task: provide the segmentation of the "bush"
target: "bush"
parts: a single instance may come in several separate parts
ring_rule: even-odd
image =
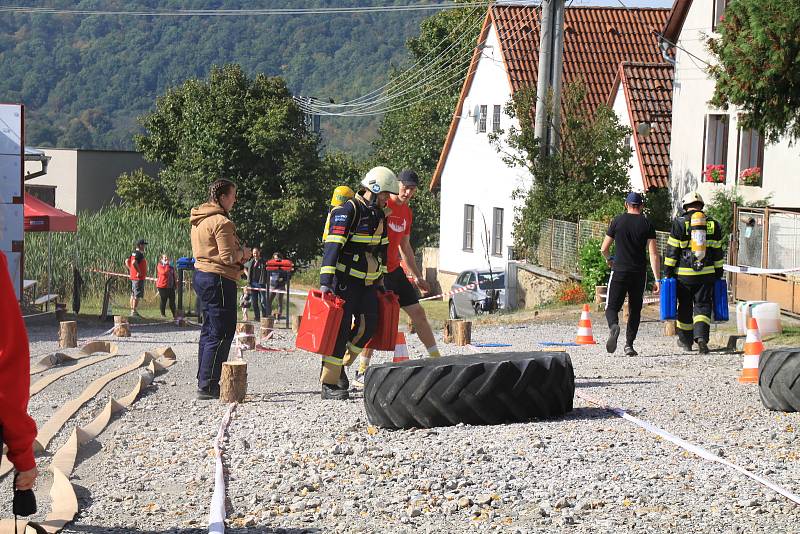
[[[588,300],[587,293],[582,286],[576,282],[570,281],[563,284],[557,291],[557,299],[560,303],[567,304],[578,304],[586,302]]]
[[[64,301],[72,290],[72,268],[76,260],[76,246],[78,250],[78,268],[84,280],[84,295],[101,291],[105,280],[105,276],[87,272],[91,268],[121,273],[128,273],[123,261],[131,254],[136,240],[144,238],[149,243],[145,255],[148,262],[148,275],[153,277],[158,257],[164,252],[174,259],[181,256],[191,256],[190,227],[187,219],[180,219],[159,211],[140,209],[133,210],[117,207],[110,207],[95,213],[83,213],[79,215],[77,235],[72,233],[52,233],[52,263],[53,267],[51,291],[60,295]],[[38,280],[41,294],[45,291],[47,282],[48,260],[48,234],[44,232],[25,234],[25,245],[24,278]]]
[[[582,277],[582,286],[587,295],[594,295],[596,285],[605,285],[609,279],[610,270],[605,259],[600,252],[600,248],[602,241],[598,239],[593,239],[588,241],[580,248],[579,257],[579,267]]]
[[[599,207],[591,213],[588,217],[589,220],[609,224],[613,218],[625,212],[626,211],[624,198],[618,197],[612,197],[607,200]]]

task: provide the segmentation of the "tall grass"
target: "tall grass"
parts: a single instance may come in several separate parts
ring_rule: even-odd
[[[166,253],[173,259],[182,256],[191,256],[190,229],[188,219],[179,219],[159,211],[110,207],[94,213],[83,213],[79,215],[77,235],[70,233],[52,233],[52,271],[51,291],[67,298],[72,292],[72,267],[76,264],[84,280],[84,295],[102,291],[105,276],[88,272],[92,268],[121,273],[128,273],[123,261],[132,253],[136,241],[143,238],[149,243],[144,254],[148,262],[148,276],[155,276],[155,266],[161,254]],[[48,254],[48,233],[44,232],[25,233],[24,278],[38,280],[41,295],[47,288]]]

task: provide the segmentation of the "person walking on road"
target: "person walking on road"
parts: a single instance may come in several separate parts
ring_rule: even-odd
[[[138,306],[140,299],[144,298],[144,286],[146,278],[147,268],[147,262],[144,256],[145,247],[148,243],[144,239],[140,239],[136,244],[135,249],[127,259],[125,263],[129,270],[129,277],[131,281],[130,314],[131,317],[140,317],[138,310]]]
[[[5,253],[0,252],[0,315],[3,319],[0,323],[0,408],[0,446],[5,445],[7,449],[6,458],[13,464],[16,474],[14,484],[16,490],[31,490],[38,475],[33,449],[33,444],[37,434],[36,422],[28,414],[30,375],[30,364],[29,343],[26,330],[12,282]]]
[[[630,192],[625,199],[626,212],[614,218],[610,224],[601,247],[601,253],[612,270],[608,285],[607,302],[605,313],[610,332],[606,345],[607,352],[612,354],[616,351],[620,330],[618,316],[627,295],[629,308],[624,355],[629,356],[638,356],[634,344],[639,328],[644,292],[647,280],[646,252],[649,253],[650,266],[656,280],[653,286],[653,293],[659,293],[660,260],[654,226],[642,212],[643,198],[640,193]],[[617,248],[612,262],[610,255],[610,246],[615,243]]]
[[[433,333],[423,308],[420,304],[417,292],[405,271],[410,272],[413,282],[420,290],[428,292],[430,287],[423,277],[416,263],[414,251],[410,243],[410,236],[413,220],[413,216],[409,203],[416,194],[419,183],[418,175],[413,170],[404,170],[398,175],[399,189],[398,194],[391,194],[388,202],[387,229],[389,242],[387,256],[387,273],[384,279],[384,286],[398,295],[400,305],[411,320],[417,332],[418,337],[425,347],[430,357],[439,357],[440,353]],[[354,379],[354,384],[360,386],[364,385],[364,376],[369,365],[373,350],[367,348],[361,353],[359,367]]]
[[[176,277],[175,270],[170,263],[169,255],[162,254],[157,269],[157,278],[156,285],[160,300],[160,313],[161,317],[165,317],[166,306],[169,305],[174,320],[177,315],[176,310],[175,299]]]
[[[237,283],[243,272],[243,262],[250,260],[250,250],[242,247],[236,235],[235,226],[228,216],[236,201],[236,185],[228,179],[218,179],[210,185],[209,201],[191,210],[191,240],[195,266],[193,285],[203,312],[203,319],[198,351],[198,399],[219,398],[219,382],[222,366],[227,359],[235,333],[237,313]]]
[[[679,348],[690,352],[696,341],[699,354],[707,354],[713,303],[713,289],[715,279],[723,277],[724,254],[720,224],[703,212],[704,202],[700,194],[695,191],[684,196],[682,203],[684,213],[673,220],[665,256],[665,277],[677,279],[677,314],[676,323]]]

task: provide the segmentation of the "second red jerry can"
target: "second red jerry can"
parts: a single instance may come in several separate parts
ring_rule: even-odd
[[[387,351],[394,351],[397,332],[398,330],[400,305],[398,295],[391,291],[379,291],[377,292],[378,302],[378,321],[376,330],[366,347],[374,350]]]
[[[344,312],[344,300],[331,293],[324,294],[318,290],[311,290],[308,294],[296,338],[296,347],[310,352],[328,356],[332,355]]]

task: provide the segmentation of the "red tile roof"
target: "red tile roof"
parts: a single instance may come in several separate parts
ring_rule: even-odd
[[[607,101],[620,63],[624,61],[658,63],[663,61],[655,33],[662,30],[669,14],[669,9],[591,7],[575,7],[565,9],[565,30],[563,64],[563,84],[582,79],[586,85],[588,106],[592,110]],[[538,73],[538,59],[540,10],[534,6],[493,5],[489,10],[479,42],[484,41],[489,25],[494,24],[512,91],[531,85],[535,87]],[[469,91],[479,54],[473,54],[473,62],[468,72],[447,138],[431,182],[431,189],[437,188],[446,159],[450,149],[466,95]]]
[[[673,65],[662,63],[637,63],[623,62],[620,67],[607,104],[612,105],[620,83],[623,89],[628,108],[630,124],[632,125],[634,146],[637,152],[645,190],[669,187],[670,159],[669,155],[671,128],[671,109],[673,89]],[[637,130],[637,125],[647,122],[651,127],[649,134],[642,136]]]

